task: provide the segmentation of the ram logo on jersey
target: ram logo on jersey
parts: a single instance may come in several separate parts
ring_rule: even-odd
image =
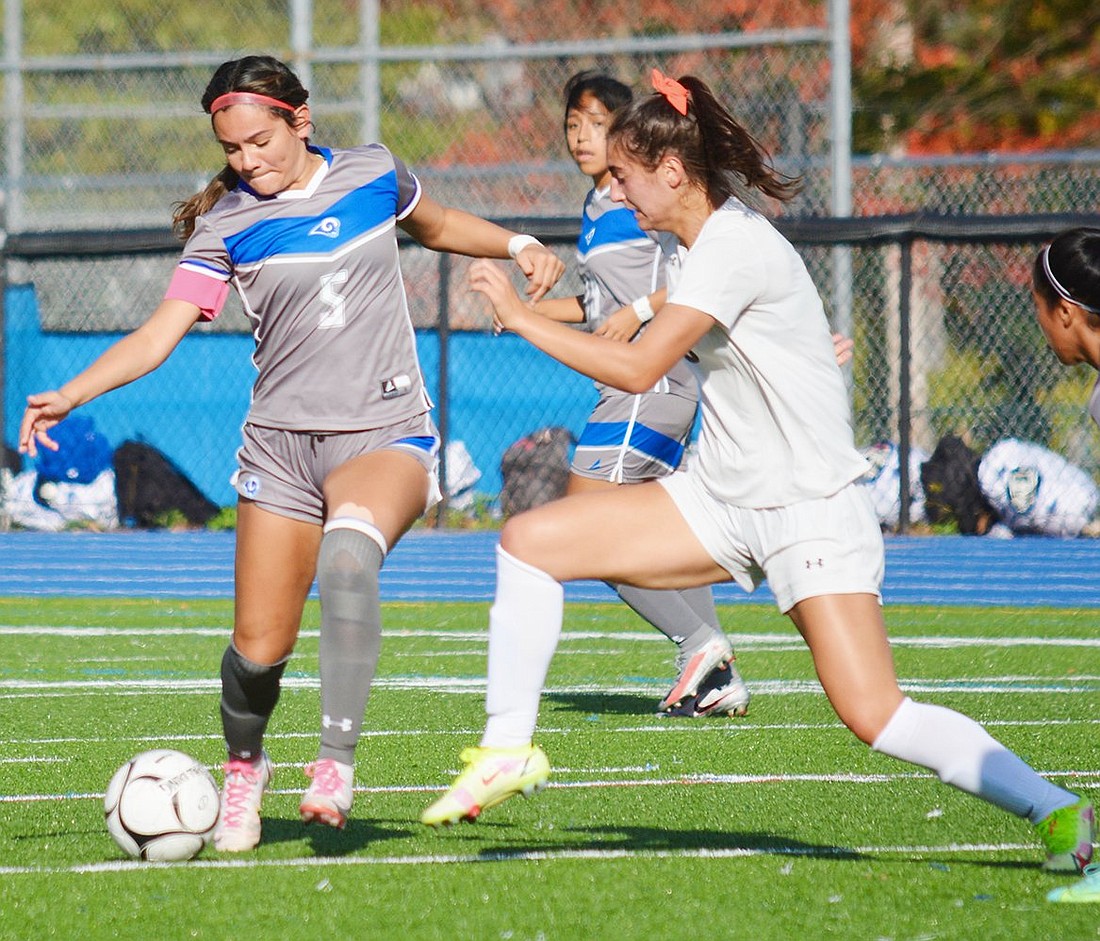
[[[340,233],[340,222],[339,218],[333,216],[329,216],[324,218],[313,227],[309,233],[310,236],[319,235],[334,239],[338,238]]]

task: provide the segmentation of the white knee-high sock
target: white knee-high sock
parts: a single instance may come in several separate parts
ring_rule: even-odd
[[[481,745],[500,749],[530,744],[536,724],[539,701],[549,666],[559,638],[563,614],[563,590],[561,584],[542,571],[517,559],[498,546],[496,596],[490,613],[486,710],[488,719]]]
[[[874,750],[931,769],[944,782],[981,798],[1011,813],[1037,823],[1053,811],[1075,802],[1077,796],[1046,781],[1020,758],[989,735],[978,723],[962,714],[940,706],[915,702],[906,697],[871,746]]]

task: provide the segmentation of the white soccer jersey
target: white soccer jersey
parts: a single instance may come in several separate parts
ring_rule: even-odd
[[[414,209],[422,192],[415,176],[381,144],[343,150],[309,148],[324,159],[306,189],[285,191],[273,197],[259,197],[243,183],[197,219],[167,296],[197,302],[207,317],[216,316],[221,303],[210,301],[209,285],[227,282],[237,289],[253,327],[257,370],[248,422],[266,427],[315,432],[363,430],[391,425],[428,411],[432,406],[423,384],[398,259],[396,222]]]
[[[590,330],[597,328],[607,317],[641,297],[650,295],[666,285],[666,262],[676,254],[678,242],[666,234],[651,236],[641,229],[632,210],[610,199],[610,187],[590,190],[585,200],[577,244],[578,270],[585,289],[584,300],[585,320]],[[672,368],[660,386],[662,392],[673,391],[693,398],[697,396],[696,380],[686,363],[682,362]],[[597,381],[596,386],[601,392],[608,387]]]
[[[834,494],[867,471],[867,462],[855,448],[847,396],[821,300],[800,256],[765,217],[732,198],[708,218],[678,271],[670,267],[670,302],[708,313],[717,323],[694,347],[701,386],[702,426],[697,455],[690,468],[716,498],[733,505],[753,508],[776,507]]]

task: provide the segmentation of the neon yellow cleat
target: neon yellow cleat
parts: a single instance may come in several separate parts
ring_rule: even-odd
[[[1085,878],[1073,885],[1059,887],[1052,890],[1047,894],[1047,900],[1052,902],[1069,903],[1095,903],[1100,902],[1100,864],[1087,865],[1083,871]]]
[[[1092,803],[1087,798],[1081,798],[1075,803],[1054,811],[1036,825],[1036,830],[1047,851],[1047,859],[1043,864],[1043,869],[1053,872],[1082,872],[1092,859],[1095,834],[1095,815]]]
[[[464,749],[459,758],[466,766],[446,794],[426,809],[421,816],[421,823],[435,827],[453,824],[463,820],[474,821],[483,810],[493,807],[518,793],[528,797],[545,787],[550,773],[549,761],[541,748],[531,745],[515,748],[499,749],[480,747]]]

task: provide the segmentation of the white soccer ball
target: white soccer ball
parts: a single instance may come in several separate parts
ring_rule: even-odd
[[[132,857],[153,861],[179,861],[191,859],[202,850],[211,836],[217,820],[220,802],[219,788],[209,771],[193,757],[175,750],[159,749],[140,753],[121,766],[109,782],[104,801],[107,827],[117,845]]]

